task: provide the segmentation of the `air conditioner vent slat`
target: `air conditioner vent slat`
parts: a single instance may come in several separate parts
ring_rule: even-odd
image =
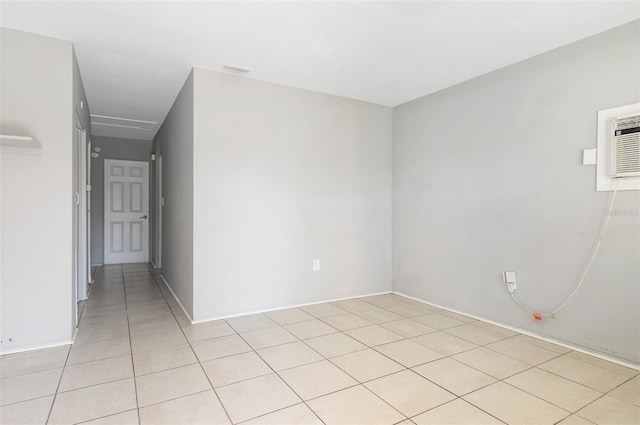
[[[613,139],[612,141],[613,177],[623,177],[640,176],[640,115],[619,118],[613,121]]]

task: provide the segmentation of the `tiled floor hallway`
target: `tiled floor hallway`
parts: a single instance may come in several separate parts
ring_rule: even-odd
[[[74,345],[2,357],[1,362],[0,423],[5,424],[238,424],[465,424],[640,424],[640,377],[636,371],[395,295],[383,295],[191,325],[163,283],[143,264],[103,266],[96,271],[94,288],[82,314],[77,339]]]

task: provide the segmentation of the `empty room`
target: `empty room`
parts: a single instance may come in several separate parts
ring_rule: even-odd
[[[4,425],[70,424],[273,425],[640,425],[640,2],[628,1],[1,1],[0,6],[0,422]]]

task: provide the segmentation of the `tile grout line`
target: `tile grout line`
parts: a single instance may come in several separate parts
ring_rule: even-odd
[[[545,369],[539,368],[542,370],[549,373],[577,384],[582,386],[604,394],[607,394],[615,389],[619,386],[640,375],[640,373],[627,377],[617,372],[612,371],[601,367],[584,362],[580,360],[569,357],[573,360],[586,364],[591,367],[595,367],[603,370],[608,373],[612,373],[627,378],[629,378],[617,385],[613,388],[604,392],[574,380],[574,379],[563,376],[558,374],[553,371],[549,371]],[[572,350],[559,356],[549,360],[541,363],[534,367],[539,367],[539,366],[565,356],[575,351]]]
[[[122,277],[122,282],[124,294],[124,298],[125,308],[127,319],[127,326],[129,338],[129,342],[130,354],[132,369],[134,388],[135,397],[136,403],[136,411],[138,419],[138,423],[140,423],[140,409],[138,397],[137,386],[137,381],[135,371],[135,365],[133,359],[133,351],[131,335],[131,329],[129,317],[129,311],[127,299],[126,283],[125,282],[124,268],[121,263]]]
[[[419,376],[425,379],[434,385],[451,394],[456,397],[446,402],[430,408],[424,411],[410,417],[408,419],[414,418],[417,416],[456,400],[461,399],[465,402],[470,404],[489,415],[499,420],[500,420],[490,413],[473,404],[462,398],[464,396],[494,384],[499,381],[496,377],[490,375],[464,363],[458,361],[458,360],[451,358],[453,355],[460,354],[458,353],[431,360],[427,362],[416,365],[412,367],[407,367],[393,359],[375,349],[375,347],[386,344],[379,344],[381,345],[370,347],[372,346],[367,346],[368,349],[371,349],[406,368],[403,370],[409,370]],[[459,396],[436,382],[435,382],[415,371],[413,368],[441,360],[447,358],[449,358],[473,369],[496,380],[497,381],[491,383],[475,389],[467,393],[462,396]],[[370,382],[401,372],[402,371],[398,371],[369,380],[362,383],[361,384],[366,387],[367,386],[363,384]],[[412,340],[412,338],[406,338],[403,340]],[[377,398],[382,398],[381,397],[376,394]],[[471,350],[476,348],[472,348]]]
[[[497,382],[503,382],[504,380],[521,373],[523,373],[536,367],[536,365],[531,365],[526,363],[519,359],[501,353],[495,350],[486,347],[486,345],[492,344],[496,342],[503,341],[514,337],[520,334],[518,332],[514,335],[508,336],[494,341],[488,342],[482,345],[476,343],[472,341],[465,340],[463,337],[462,339],[477,346],[464,351],[462,352],[468,351],[479,348],[483,348],[511,358],[529,366],[529,367],[521,371],[515,373],[504,378],[500,379],[486,373],[480,370],[479,370],[472,366],[462,362],[461,363],[468,367],[473,369],[496,380],[496,381],[479,388],[474,389],[474,390],[464,394],[463,396],[458,396],[450,392],[450,391],[436,383],[423,376],[419,374],[417,375],[421,376],[444,390],[452,394],[457,398],[461,398],[476,391],[480,390],[496,383]],[[552,405],[557,407],[562,410],[567,411],[567,410],[550,402],[539,397],[534,394],[530,393],[529,392],[516,387],[506,382],[503,383],[511,386],[532,396]],[[461,337],[446,332],[446,330],[467,325],[475,322],[469,322],[465,323],[444,329],[436,329],[436,331],[431,333],[439,332],[443,332],[455,337],[459,338]],[[386,357],[389,357],[384,354],[374,348],[386,344],[381,344],[377,346],[368,346],[367,344],[363,344],[368,348],[362,350],[368,349],[372,349],[377,352]],[[375,378],[365,382],[370,382],[376,379],[379,379],[399,372],[395,372],[390,374]],[[456,353],[442,358],[451,358],[455,361],[460,361],[451,357],[455,355],[460,354],[460,352]],[[493,417],[495,417],[491,413],[487,412],[479,407],[474,405],[475,407]],[[394,342],[398,342],[404,340],[413,340],[409,337],[405,337],[402,335],[398,335],[403,337],[403,339]],[[376,323],[372,325],[366,325],[369,326],[376,326],[374,325],[380,326],[385,323],[390,323],[388,322],[382,322],[380,323]],[[347,337],[354,338],[349,335],[344,331],[339,331],[339,333],[344,333]],[[402,365],[407,370],[412,370],[412,372],[417,373],[412,368],[408,368]],[[434,359],[434,360],[420,364],[426,364],[434,361],[441,360],[439,359]],[[555,353],[559,355],[553,358],[556,358],[568,353],[561,354],[559,353]],[[280,327],[286,330],[285,326],[278,323]],[[329,358],[324,358],[329,361],[335,365]],[[388,311],[385,307],[377,307]],[[411,316],[404,319],[412,320]],[[388,358],[391,360],[397,363],[394,359]],[[473,404],[463,399],[464,401],[473,405]],[[429,409],[424,412],[418,413],[420,414],[424,413],[430,409]],[[274,346],[283,345],[284,344],[278,344]],[[364,386],[364,382],[359,384]],[[305,340],[300,340],[301,342],[305,342]],[[439,407],[435,405],[432,409],[437,407]],[[413,367],[417,367],[421,365],[417,365]],[[346,371],[343,371],[350,376]],[[417,321],[416,321],[413,322],[422,323]],[[361,381],[356,380],[357,383]],[[547,361],[553,360],[552,358]],[[301,322],[295,322],[296,324]],[[309,347],[312,349],[313,351],[313,347]],[[361,349],[356,351],[362,351]],[[431,314],[430,312],[426,315]],[[267,348],[272,348],[270,347],[264,347]],[[403,320],[402,318],[398,320]],[[350,354],[349,352],[345,354]],[[280,373],[276,372],[278,375]],[[305,343],[307,346],[309,345]],[[416,416],[418,415],[414,415],[414,417]],[[325,356],[320,355],[323,357]],[[380,396],[375,395],[378,397]],[[413,316],[416,317],[418,316]],[[525,342],[527,341],[522,341]],[[532,345],[534,344],[529,344]],[[542,348],[544,347],[539,347]],[[552,350],[547,350],[550,351]],[[324,394],[327,395],[329,394]],[[449,400],[452,401],[454,400]],[[442,403],[445,404],[447,403]]]
[[[75,425],[80,425],[84,424],[98,420],[115,416],[123,413],[136,411],[139,409],[135,408],[133,409],[125,410],[120,412],[108,414],[108,415],[101,416],[84,421],[73,424]]]
[[[407,368],[414,373],[453,395],[455,398],[439,405],[430,408],[417,414],[410,417],[409,419],[414,418],[427,412],[434,409],[457,400],[461,400],[473,406],[483,412],[499,421],[505,423],[503,421],[492,414],[468,401],[463,398],[465,396],[472,393],[492,385],[502,380],[499,380],[493,376],[490,375],[464,363],[457,361],[460,363],[473,369],[496,380],[496,381],[475,389],[469,392],[459,396],[441,385],[420,374],[412,368]],[[414,366],[415,367],[430,363],[447,358],[451,358],[451,360],[458,361],[452,357],[454,355],[447,356],[424,363],[423,364]]]
[[[170,307],[165,294],[160,289],[160,287],[155,275],[151,273],[152,277],[162,296],[165,302],[169,308],[180,330],[196,359],[200,369],[209,383],[210,387],[228,419],[231,424],[233,423],[227,409],[224,405],[205,370],[200,359],[196,354],[190,341],[187,337],[174,312]],[[150,268],[149,264],[147,264],[147,268]],[[182,396],[181,398],[186,396]]]
[[[521,334],[516,332],[515,335],[510,336],[494,341],[482,345],[478,345],[474,348],[468,350],[462,351],[464,352],[472,350],[476,348],[484,348],[491,351],[519,361],[528,365],[529,367],[521,371],[515,373],[504,378],[495,380],[498,382],[502,382],[523,392],[534,397],[559,408],[567,412],[567,410],[559,406],[557,406],[553,403],[526,391],[508,383],[503,381],[510,378],[516,375],[523,373],[532,369],[536,369],[539,366],[545,363],[552,361],[556,359],[568,355],[574,351],[571,351],[564,353],[553,352],[558,355],[550,359],[535,365],[528,364],[517,358],[500,352],[495,349],[487,347],[487,346],[497,342],[504,341],[514,338]],[[333,327],[332,325],[326,322],[321,318],[305,311],[305,313],[309,314],[315,318],[315,319],[320,321],[335,329],[337,329],[337,333],[341,333],[350,338],[353,338],[345,332],[348,330],[357,329],[364,327],[376,325],[384,328],[383,324],[397,321],[395,320],[389,321],[387,322],[373,323],[370,325],[366,325],[358,328],[354,328],[348,329],[343,331]],[[576,410],[576,412],[584,408],[602,398],[606,395],[609,395],[610,392],[623,385],[635,378],[639,374],[635,374],[626,378],[629,378],[622,382],[613,388],[605,392],[601,392],[599,397],[587,404],[587,405],[583,406]],[[177,322],[182,334],[185,336],[187,343],[190,347],[193,353],[194,350],[191,342],[184,332],[184,328],[181,326],[179,321],[178,321],[175,313],[169,304],[166,296],[164,292],[160,291],[165,303],[169,308],[171,312],[174,319]],[[65,361],[65,363],[62,368],[63,370],[60,378],[58,382],[58,387],[54,395],[54,399],[50,408],[49,412],[49,416],[47,417],[47,421],[49,420],[57,394],[59,394],[59,389],[62,378],[67,367],[71,349],[70,348]],[[463,326],[469,324],[476,322],[470,322],[466,323],[449,328],[443,329],[437,329],[433,332],[426,333],[422,335],[427,335],[431,333],[442,332],[455,337],[460,338],[471,343],[476,344],[475,342],[466,340],[454,334],[450,334],[447,330]],[[546,372],[565,380],[569,381],[581,386],[600,392],[600,391],[594,389],[590,387],[563,376],[558,375],[554,373],[543,369],[538,369]],[[127,324],[129,332],[129,341],[131,352],[131,358],[133,364],[133,354],[131,336],[131,332],[129,319],[128,314],[128,307],[127,310]],[[478,388],[472,391],[461,396],[454,395],[456,398],[447,402],[448,403],[456,399],[460,399],[467,395],[480,390],[494,384],[495,382],[482,387]],[[462,352],[451,354],[452,355],[445,356],[439,359],[435,359],[431,361],[423,363],[419,365],[413,366],[415,367],[445,358],[450,358],[455,361],[460,361],[452,357]],[[363,350],[367,349],[371,349],[380,354],[388,358],[384,353],[379,352],[375,347],[378,347],[386,344],[380,344],[376,346],[369,346],[365,343],[365,347]],[[200,365],[211,386],[216,394],[217,394],[208,376],[204,370],[202,366],[202,362],[198,356],[196,356],[197,361]],[[359,383],[350,387],[344,388],[315,398],[322,397],[329,394],[347,389],[352,388],[358,385],[362,385],[369,389],[365,385],[357,380],[354,380]],[[126,285],[124,281],[125,280],[124,275],[124,270],[121,264],[122,273],[122,277],[125,295],[125,306],[127,306],[126,299]],[[416,320],[413,320],[413,317],[417,317],[419,316],[403,317],[404,318],[397,320],[412,320],[417,323],[427,326],[429,326]],[[294,335],[293,336],[300,342],[302,342],[313,351],[316,352],[315,349],[307,344],[305,340],[301,339]],[[246,343],[246,341],[235,328],[225,321],[231,328],[235,333],[237,335]],[[476,369],[476,368],[465,363],[461,362],[463,364],[468,367],[478,371],[482,373],[492,377],[492,378],[496,379],[495,377],[491,376],[480,370]],[[406,340],[412,340],[417,337],[407,337],[403,335],[398,335],[403,338],[395,342]],[[624,376],[624,375],[608,369],[600,367],[596,365],[592,366],[598,367],[608,372]],[[267,363],[269,367],[280,379],[284,381],[279,372],[277,372]],[[262,358],[251,345],[247,344],[251,351],[247,352],[253,352],[257,355],[262,359]],[[396,313],[386,308],[392,305],[389,305],[384,307],[378,306],[374,306],[374,308],[379,308],[394,313]],[[330,359],[323,356],[322,354],[318,353],[322,358],[324,360],[318,360],[317,362],[326,360],[333,364],[334,364]],[[290,331],[283,325],[277,323],[275,327],[279,327],[290,333]],[[344,310],[346,312],[339,315],[346,314],[352,314],[358,317],[362,317],[356,313],[349,311]],[[152,279],[157,288],[158,284],[155,275],[151,274]],[[418,374],[412,368],[406,367],[402,365],[405,369],[403,370],[411,370],[412,372]],[[257,417],[263,416],[283,409],[279,409],[272,412],[266,413],[263,415]],[[226,409],[218,396],[218,400],[219,400],[226,413]],[[270,347],[263,347],[268,348],[275,347],[279,345],[284,345],[282,344],[277,344]],[[419,374],[418,375],[428,380],[426,381],[432,382],[427,378]],[[530,343],[526,341],[521,341],[530,345],[536,345]],[[365,382],[369,382],[383,377],[379,377]],[[289,386],[294,393],[299,396],[294,389]],[[569,411],[569,416],[577,413]],[[491,414],[478,407],[482,411],[492,416]],[[207,338],[203,340],[216,339],[217,337],[212,338]],[[136,391],[136,403],[138,406],[137,397],[137,388]],[[238,354],[223,356],[224,357],[230,357]],[[82,364],[92,362],[93,361],[77,363]],[[280,372],[291,369],[291,368],[287,368],[280,371]],[[136,409],[138,412],[138,418],[139,416],[139,405]],[[305,322],[306,321],[297,322],[291,323],[293,324]],[[134,384],[136,377],[134,368]],[[377,394],[373,393],[376,397],[381,398]],[[304,365],[294,366],[292,368],[299,367]],[[122,356],[114,356],[110,358],[120,357]],[[423,412],[413,416],[414,417],[423,413]],[[396,333],[391,330],[386,329],[393,333]],[[145,350],[146,351],[151,351],[155,349]],[[308,364],[317,363],[315,362],[307,363]],[[443,387],[442,388],[446,391],[450,392]],[[463,399],[467,403],[473,404]],[[306,401],[302,401],[306,406]],[[431,313],[427,313],[424,315],[433,314]],[[316,337],[320,337],[325,335],[320,335]],[[348,376],[352,376],[350,375],[344,371]],[[575,359],[573,360],[580,361],[579,359]],[[399,372],[394,372],[391,374],[398,373]],[[431,409],[438,407],[437,405]],[[176,397],[181,398],[186,396]],[[429,349],[431,347],[425,346]],[[35,399],[43,397],[36,397]],[[325,316],[328,317],[334,317],[332,316]],[[314,320],[313,318],[308,320]],[[543,347],[539,348],[547,349]],[[169,369],[175,369],[174,367]],[[122,379],[128,379],[127,377]],[[438,384],[434,383],[434,384],[439,386]],[[22,401],[28,401],[27,399]],[[315,413],[311,408],[311,411]],[[112,416],[111,414],[106,416]],[[430,408],[426,411],[431,410]],[[170,315],[166,317],[171,317]],[[422,336],[421,334],[417,336]],[[102,358],[98,360],[103,360]],[[586,361],[582,363],[587,363]],[[51,370],[50,368],[46,370]],[[248,379],[253,379],[252,377]],[[112,380],[108,382],[113,382]],[[395,360],[391,359],[392,360],[395,362]],[[390,374],[385,376],[392,375]],[[287,384],[285,380],[285,384]],[[552,351],[554,350],[547,350]],[[47,397],[49,396],[42,396]],[[365,302],[367,301],[362,301]],[[437,312],[432,312],[435,313]],[[267,329],[269,328],[264,328]],[[359,351],[361,350],[356,350]],[[433,350],[436,351],[438,350]],[[442,354],[444,353],[439,353]],[[54,369],[56,368],[51,368]],[[26,375],[28,374],[23,374]],[[95,384],[98,385],[100,384]],[[230,385],[232,384],[227,384]],[[81,387],[84,388],[86,387]],[[207,391],[209,390],[204,390]],[[314,399],[309,399],[312,400]],[[295,403],[298,404],[300,403]],[[442,403],[445,404],[447,403]],[[287,407],[283,408],[284,409]],[[119,413],[114,413],[117,414]]]
[[[59,393],[60,384],[61,384],[64,373],[67,367],[68,360],[70,356],[74,343],[72,343],[69,347],[62,370],[55,392],[53,396],[52,402],[45,423],[46,425],[49,422],[57,396]],[[91,291],[87,295],[87,299],[83,305],[78,318],[78,322],[75,328],[78,328],[81,320],[90,295]],[[95,274],[95,269],[92,273],[92,278]]]
[[[333,358],[328,358],[316,351],[313,347],[306,343],[306,340],[299,338],[299,342],[301,342],[313,351],[320,355],[323,359],[316,362],[307,363],[302,365],[294,366],[290,368],[284,369],[280,371],[288,370],[308,365],[309,364],[318,363],[322,361],[327,361],[329,362],[355,381],[357,384],[344,388],[330,392],[308,400],[309,401],[324,397],[328,395],[332,394],[348,389],[360,386],[364,387],[368,391],[376,397],[382,401],[405,418],[399,422],[409,419],[409,417],[400,411],[388,402],[368,388],[365,384],[366,383],[402,372],[406,370],[410,370],[420,376],[421,376],[414,371],[384,354],[379,352],[373,348],[376,346],[370,346],[358,340],[344,331],[338,330],[337,333],[341,333],[347,337],[355,340],[362,344],[365,348],[353,351],[348,353],[344,353],[343,355],[348,355],[357,352],[364,351],[369,349],[374,351],[382,355],[395,363],[396,363],[404,368],[403,370],[392,372],[388,374],[374,378],[370,380],[361,382],[353,376],[347,371],[342,368],[338,365],[334,363],[331,359],[342,356],[342,355],[331,357]],[[411,339],[395,333],[390,330],[387,331],[391,332],[402,337],[401,339],[396,341],[392,341],[391,343]],[[279,373],[272,369],[287,385],[289,384],[281,377]],[[364,326],[362,327],[375,326],[381,326],[378,322],[377,324],[373,324]],[[310,338],[306,338],[309,339],[316,338],[333,334],[326,334]],[[302,398],[294,389],[290,387],[298,397]],[[262,360],[269,365],[267,366],[272,367],[264,359]],[[315,412],[311,407],[307,405],[311,411]],[[279,326],[286,330],[284,325]],[[382,307],[377,307],[382,309],[386,310],[386,308]],[[451,392],[443,388],[446,391],[452,394]],[[296,322],[292,324],[300,323],[301,322]],[[306,404],[307,404],[305,400],[302,401]],[[283,343],[278,345],[284,345]],[[454,393],[454,397],[457,397]],[[270,347],[264,347],[267,348],[272,348]],[[272,347],[279,346],[276,345]],[[256,352],[256,354],[260,354]]]
[[[506,379],[521,373],[522,373],[537,367],[528,364],[518,359],[514,359],[526,364],[530,367],[501,379],[499,379],[494,376],[488,374],[472,366],[453,358],[454,355],[461,354],[456,352],[455,354],[443,357],[444,358],[450,358],[455,361],[457,361],[475,370],[496,380],[496,381],[479,388],[473,390],[467,393],[462,396],[458,396],[457,394],[453,393],[444,387],[435,382],[432,381],[415,371],[411,368],[407,368],[404,370],[410,370],[420,376],[437,386],[453,395],[456,398],[445,403],[433,407],[411,417],[415,417],[428,411],[436,408],[452,401],[456,399],[461,399],[466,402],[470,404],[489,415],[499,420],[501,420],[480,407],[462,398],[463,397],[487,387],[493,385],[497,382],[502,382]],[[479,348],[485,348],[487,349],[503,355],[503,354],[485,347],[485,346],[490,344],[508,339],[513,337],[519,334],[514,335],[507,337],[482,345],[476,344],[475,342],[466,340],[456,335],[450,334],[445,330],[460,327],[474,322],[470,322],[437,331],[444,332],[455,337],[460,338],[466,341],[476,345],[476,347],[462,352],[469,351]],[[565,411],[567,410],[556,405],[535,395],[514,386],[513,386],[506,382],[504,383],[513,387],[530,395]],[[371,349],[372,349],[393,361],[399,364],[398,362],[375,349],[376,346],[366,346]],[[437,361],[443,359],[442,358],[436,359],[420,364],[422,365]],[[376,379],[384,378],[383,377],[376,378],[365,382],[370,382]],[[398,371],[384,376],[389,376],[395,373],[399,373]],[[402,340],[412,340],[412,338],[406,338]],[[422,323],[415,320],[413,322]],[[386,345],[387,344],[381,344],[377,346]],[[345,335],[350,336],[346,332]],[[395,341],[396,342],[403,341],[401,340]],[[421,365],[417,365],[413,367],[417,367]],[[565,417],[560,420],[563,420],[567,417]],[[553,358],[560,357],[557,356]],[[383,308],[386,310],[386,308],[382,307]],[[506,355],[504,356],[511,357]],[[570,411],[570,415],[572,414]]]
[[[383,353],[375,349],[376,346],[369,346],[360,341],[359,341],[369,349],[373,350],[377,353],[396,363],[404,368],[403,370],[393,372],[362,382],[353,377],[352,378],[358,382],[370,392],[393,408],[406,418],[405,420],[423,413],[459,398],[458,396],[447,389],[423,376],[418,373],[411,368],[395,360]],[[410,371],[419,376],[450,394],[454,395],[454,399],[433,407],[410,417],[401,412],[365,385],[367,383],[393,375],[405,371]],[[411,338],[404,337],[403,339],[393,342],[397,342],[411,340]],[[330,362],[342,370],[350,376],[351,376],[347,371],[345,371],[333,362]],[[431,361],[423,363],[421,364],[426,364],[440,359],[435,359]],[[351,336],[345,333],[346,336],[352,337]],[[377,346],[385,345],[384,343]],[[417,365],[413,367],[420,366]]]
[[[576,410],[576,412],[569,411],[563,407],[559,406],[552,402],[544,399],[536,395],[509,383],[504,381],[507,379],[533,369],[538,369],[539,365],[546,363],[558,358],[574,352],[574,350],[564,353],[553,352],[558,355],[550,359],[535,365],[531,365],[521,360],[488,347],[487,345],[513,338],[523,334],[514,331],[515,335],[499,339],[499,340],[486,343],[481,345],[474,342],[475,341],[470,341],[457,335],[447,332],[447,330],[456,328],[473,323],[482,322],[476,319],[474,322],[469,322],[462,325],[458,325],[440,330],[437,331],[448,333],[447,334],[477,345],[477,347],[462,351],[465,352],[479,348],[483,348],[505,356],[526,364],[530,367],[501,379],[499,379],[480,370],[472,366],[453,358],[453,356],[462,353],[462,352],[458,353],[445,357],[461,363],[477,371],[496,379],[497,381],[476,389],[458,397],[471,404],[486,413],[494,417],[491,413],[487,412],[483,409],[464,399],[463,397],[487,387],[496,383],[497,382],[501,382],[525,393],[531,396],[569,413],[570,414],[559,421],[561,421],[574,414],[606,395],[618,386],[614,388],[604,393],[600,391],[570,379],[542,369],[539,370],[548,372],[560,378],[565,379],[581,386],[595,391],[601,394],[599,397]],[[636,374],[617,386],[622,385],[637,376]],[[526,341],[521,341],[524,343],[535,346],[535,344],[531,344]],[[537,346],[548,351],[552,351],[545,348]],[[424,376],[423,377],[431,382],[433,382]],[[610,372],[617,373],[612,371],[611,371],[604,369]],[[430,362],[423,363],[423,364],[432,363]],[[446,390],[446,388],[442,387],[441,388]],[[415,320],[415,322],[422,323]],[[439,385],[434,382],[434,384]],[[435,361],[440,359],[436,359]],[[420,366],[418,365],[414,367]]]
[[[58,395],[60,386],[62,381],[73,346],[73,342],[69,347],[65,360],[55,392],[54,391],[52,402],[46,419],[45,424],[48,424],[50,420],[54,405]],[[86,302],[78,318],[78,323],[76,324],[76,328],[78,327],[82,318],[82,314],[84,313],[84,307],[86,306]]]
[[[283,407],[273,411],[266,413],[260,415],[240,422],[234,423],[234,425],[240,425],[245,424],[247,423],[274,413],[281,412],[292,407],[298,406],[304,404],[306,407],[306,403],[303,401],[301,401],[297,403],[292,405]],[[325,424],[317,415],[314,411],[309,408],[309,409],[322,424]]]
[[[411,369],[411,368],[404,365],[382,353],[375,349],[376,346],[370,346],[357,339],[343,331],[339,331],[348,337],[352,338],[365,346],[366,348],[330,358],[324,358],[329,362],[349,376],[359,384],[319,396],[313,399],[320,398],[346,389],[358,386],[363,386],[368,391],[396,411],[405,418],[397,423],[400,423],[408,419],[410,420],[410,417],[404,414],[365,385],[367,383],[393,375],[399,373],[403,372],[408,370],[432,383],[447,392],[453,395],[455,398],[447,402],[455,400],[458,396],[445,388],[429,380]],[[399,365],[403,367],[404,369],[387,374],[365,381],[360,381],[332,361],[332,358],[340,357],[344,355],[348,355],[353,353],[367,350],[368,349],[372,350]],[[402,339],[390,342],[391,343],[403,341],[412,339],[396,333],[396,335],[404,337]],[[443,403],[442,404],[432,407],[432,409],[440,406],[447,403]],[[384,344],[380,344],[377,346],[386,345]],[[422,364],[430,363],[428,361]],[[423,412],[417,413],[422,415]],[[380,326],[380,323],[375,325]],[[418,416],[415,415],[411,417]]]
[[[69,347],[66,355],[64,364],[62,366],[43,369],[8,377],[0,379],[0,380],[4,379],[15,378],[58,369],[62,369],[60,378],[59,379],[57,387],[54,393],[31,398],[26,399],[7,404],[2,406],[3,407],[9,406],[21,403],[39,399],[53,396],[52,405],[49,410],[49,414],[50,415],[55,399],[57,395],[83,388],[94,386],[99,384],[90,385],[72,390],[59,392],[59,387],[61,383],[64,372],[68,366],[74,366],[77,364],[67,364],[73,344],[67,344]],[[40,350],[34,350],[40,352],[49,350],[58,349],[65,346],[48,348]],[[91,361],[87,362],[77,363],[78,364],[83,364],[93,362]],[[16,353],[15,355],[20,355],[24,353]],[[122,356],[116,356],[110,358],[120,357],[124,357]],[[114,382],[122,379],[118,379],[110,382]],[[8,357],[7,355],[2,357]],[[49,417],[48,415],[47,422]],[[8,356],[14,355],[12,354]]]
[[[468,350],[461,351],[463,352],[470,351],[479,348],[484,348],[491,351],[504,356],[511,358],[529,366],[527,368],[510,375],[503,378],[497,378],[494,376],[490,375],[485,372],[463,362],[460,362],[466,366],[492,378],[497,380],[496,381],[478,388],[474,389],[474,390],[459,396],[455,394],[443,387],[438,384],[419,374],[417,375],[421,376],[444,390],[452,394],[457,398],[463,399],[464,402],[469,403],[475,407],[493,417],[495,417],[490,413],[462,398],[465,396],[480,390],[496,383],[497,382],[503,382],[503,383],[521,391],[529,395],[542,401],[558,408],[566,412],[569,412],[569,416],[575,413],[540,397],[527,391],[512,385],[505,381],[505,380],[514,376],[525,372],[532,369],[536,369],[539,365],[547,362],[570,353],[571,351],[567,353],[562,353],[552,352],[557,355],[552,358],[540,363],[537,365],[532,365],[525,362],[517,358],[499,352],[486,346],[494,343],[507,340],[516,337],[521,334],[516,332],[515,335],[508,336],[499,339],[495,341],[491,341],[484,344],[477,344],[476,342],[467,340],[456,335],[448,333],[447,330],[450,329],[470,324],[475,322],[464,323],[464,324],[444,329],[438,329],[434,332],[429,332],[432,333],[439,332],[443,332],[455,337],[460,338],[477,346]],[[459,362],[459,361],[452,356],[462,353],[460,352],[454,354],[430,361],[414,366],[415,367],[445,358],[450,358],[455,361]],[[368,346],[367,344],[363,344],[368,347],[365,349],[372,349],[381,354],[387,357],[384,353],[379,352],[375,347],[387,344],[382,344],[375,346]],[[395,372],[390,374],[367,381],[359,384],[363,386],[366,382],[370,382],[376,379],[379,379],[399,372]],[[410,340],[414,339],[410,337],[406,337],[403,335],[398,335],[403,337],[403,339],[395,342],[398,342],[404,340]],[[574,381],[570,380],[571,382],[575,382],[575,383],[587,388],[598,391],[594,389]],[[632,375],[629,379],[619,385],[622,385],[635,377]],[[382,322],[374,324],[380,326],[385,323],[390,323],[388,322]],[[352,337],[344,331],[338,331],[344,334],[349,337]],[[410,370],[415,373],[412,368],[406,367],[405,371],[406,370]],[[530,344],[525,341],[521,342],[531,345],[535,344]],[[605,393],[601,393],[603,396],[609,393],[607,392]],[[394,359],[388,358],[391,360],[397,363]],[[584,406],[577,410],[580,410],[587,406]],[[569,379],[559,376],[561,378],[569,380]],[[411,317],[404,318],[411,320]],[[379,307],[382,308],[386,310],[386,307]],[[424,413],[430,409],[425,411],[418,414]],[[324,359],[331,361],[330,359],[326,358]],[[439,406],[434,406],[432,409],[437,407]],[[305,342],[305,339],[300,341]],[[413,322],[422,323],[417,321],[416,321]],[[548,351],[553,351],[551,350],[545,349]],[[566,418],[560,419],[562,420],[567,419]],[[544,347],[538,347],[544,349]],[[448,402],[453,401],[452,399]],[[281,324],[280,326],[284,328]],[[328,393],[327,395],[332,393]],[[588,405],[592,403],[588,403]],[[414,417],[418,415],[414,415]]]
[[[71,351],[71,347],[69,347],[69,350],[66,357],[64,365],[63,365],[60,377],[58,380],[58,384],[54,393],[49,412],[46,419],[45,424],[48,424],[53,410],[58,393],[58,390],[60,386],[64,373],[69,356]]]
[[[64,363],[63,365],[54,367],[48,367],[41,369],[15,375],[0,378],[0,383],[4,380],[16,378],[25,376],[38,373],[50,371],[56,369],[65,368]],[[66,346],[64,345],[56,347],[44,349],[41,351],[49,350],[58,349]],[[24,353],[17,353],[10,356],[17,355],[21,355]],[[68,350],[70,351],[71,343],[66,345],[70,347]],[[34,397],[37,398],[42,398],[40,397]],[[13,402],[9,404],[14,404]]]
[[[319,419],[321,423],[326,424],[319,416],[307,403],[291,386],[288,382],[279,375],[275,370],[257,351],[253,346],[251,346],[239,332],[238,335],[252,350],[272,371],[280,380],[292,391],[311,412]],[[260,416],[264,416],[274,412],[268,412]],[[281,328],[288,332],[282,325],[278,324]],[[314,352],[323,357],[320,353],[318,353],[310,347]],[[296,335],[290,334],[295,338],[297,339]],[[264,347],[262,349],[270,348],[272,347]],[[293,405],[282,408],[287,408],[293,406]],[[256,419],[255,418],[251,418],[246,420]],[[284,345],[288,343],[283,344],[278,344],[280,345]],[[278,346],[278,345],[274,345],[273,347]]]

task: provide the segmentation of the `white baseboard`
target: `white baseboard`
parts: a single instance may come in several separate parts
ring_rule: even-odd
[[[391,291],[395,294],[429,305],[465,316],[478,320],[513,331],[541,340],[547,342],[551,343],[576,351],[633,369],[640,370],[640,364],[638,364],[625,360],[600,352],[564,341],[544,336],[528,330],[501,323],[475,315],[463,312],[440,305],[429,302],[403,293],[398,291]]]
[[[45,349],[58,347],[66,345],[72,345],[74,341],[75,337],[75,332],[73,339],[43,345],[39,345],[23,347],[8,350],[4,351],[0,351],[0,355],[7,355]]]
[[[172,295],[176,301],[191,324],[195,324],[191,316],[181,302],[165,278],[164,275],[160,274],[159,276],[162,281],[169,290]]]
[[[154,262],[152,261],[150,261],[150,263],[153,267],[155,269],[160,269],[160,267],[156,266]]]
[[[91,267],[99,267],[105,265],[101,263],[99,264],[91,264]]]
[[[315,302],[310,303],[298,304],[275,308],[269,309],[249,311],[230,315],[220,316],[212,318],[201,319],[196,321],[192,321],[192,324],[194,324],[212,321],[233,318],[248,315],[264,313],[294,308],[339,301],[385,294],[390,294],[392,291],[382,291],[384,292],[379,292],[362,295],[358,295],[346,297]]]

